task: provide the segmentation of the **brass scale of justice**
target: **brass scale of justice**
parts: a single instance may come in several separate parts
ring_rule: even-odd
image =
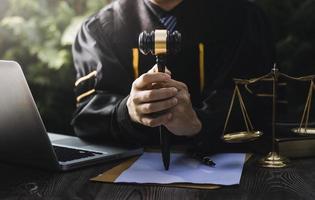
[[[259,166],[269,168],[281,168],[286,166],[289,164],[289,160],[281,156],[277,151],[275,146],[276,128],[276,115],[277,87],[279,77],[283,77],[289,80],[301,81],[310,83],[309,89],[303,114],[299,127],[291,129],[294,133],[305,136],[310,135],[315,135],[315,128],[308,128],[313,92],[315,89],[315,75],[312,75],[300,77],[293,77],[280,72],[275,63],[270,73],[257,78],[247,79],[234,79],[235,86],[224,127],[222,139],[228,143],[242,143],[255,140],[259,138],[264,134],[261,131],[255,130],[252,124],[239,88],[240,86],[244,86],[246,90],[253,94],[253,93],[248,87],[249,85],[268,79],[273,81],[272,94],[272,151],[259,162]],[[176,31],[171,33],[165,30],[156,30],[149,33],[145,31],[140,34],[139,39],[139,46],[142,53],[146,55],[151,52],[151,54],[156,56],[159,71],[164,71],[165,62],[164,57],[167,53],[175,53],[179,51],[181,37],[180,33]],[[247,130],[243,131],[230,133],[226,133],[226,129],[229,122],[233,106],[236,98],[238,98],[243,119]],[[161,138],[166,143],[167,139],[166,134],[162,134],[162,130],[160,129]]]
[[[230,105],[224,126],[223,134],[222,138],[225,142],[230,143],[242,143],[255,140],[261,137],[263,134],[260,130],[255,130],[250,119],[249,115],[247,111],[239,88],[242,86],[249,92],[253,94],[253,93],[248,86],[263,80],[272,80],[272,125],[271,123],[272,129],[272,151],[258,162],[259,167],[274,168],[279,168],[286,167],[290,163],[288,159],[280,155],[276,148],[276,143],[275,139],[276,135],[276,115],[277,90],[278,80],[280,76],[288,80],[293,80],[303,82],[309,82],[310,84],[302,118],[300,122],[299,127],[291,129],[293,133],[304,136],[313,135],[315,134],[315,127],[313,128],[308,127],[313,93],[315,89],[315,75],[312,75],[300,77],[293,77],[286,74],[280,72],[275,63],[270,73],[257,78],[249,79],[234,79],[235,86]],[[226,133],[226,129],[230,119],[230,117],[236,98],[238,98],[243,119],[247,130],[243,131],[230,133]]]

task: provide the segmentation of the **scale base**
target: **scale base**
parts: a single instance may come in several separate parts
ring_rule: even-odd
[[[260,131],[242,131],[240,132],[231,133],[227,134],[224,134],[222,139],[226,142],[229,143],[240,143],[252,141],[257,139],[263,135],[264,134]]]
[[[269,168],[281,168],[285,167],[289,164],[289,160],[281,156],[276,152],[270,152],[267,156],[260,160],[258,164],[260,167]]]
[[[297,134],[302,136],[311,135],[315,135],[315,128],[295,128],[291,129],[291,131]]]

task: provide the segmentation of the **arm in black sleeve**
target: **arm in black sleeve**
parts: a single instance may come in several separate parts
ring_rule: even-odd
[[[73,54],[77,78],[75,86],[75,92],[77,99],[77,108],[73,117],[72,124],[77,135],[82,138],[100,138],[105,141],[118,142],[122,144],[142,144],[151,142],[153,131],[149,128],[132,122],[129,116],[126,103],[133,79],[133,75],[128,73],[127,66],[123,66],[113,51],[111,43],[111,21],[104,23],[100,23],[98,18],[93,17],[83,24],[76,38],[73,48]]]

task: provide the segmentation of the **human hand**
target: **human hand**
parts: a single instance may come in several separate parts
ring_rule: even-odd
[[[171,79],[166,82],[165,82],[163,86],[166,87],[174,87],[178,89],[177,95],[175,97],[178,101],[178,103],[171,110],[172,115],[171,119],[164,122],[163,125],[171,132],[176,135],[181,136],[193,136],[199,133],[202,127],[202,125],[197,115],[192,106],[192,105],[188,88],[184,83]]]
[[[157,86],[166,82],[171,79],[170,75],[166,73],[154,72],[156,67],[153,67],[149,72],[142,75],[133,82],[132,87],[127,103],[128,112],[130,116],[132,121],[137,122],[146,126],[154,127],[159,126],[165,123],[172,118],[172,114],[169,110],[176,105],[178,101],[175,97],[179,90],[172,86],[166,87],[161,88]]]
[[[160,72],[158,70],[158,66],[157,65],[153,65],[155,66],[151,68],[148,72],[149,73],[153,73]],[[165,72],[163,72],[171,76],[171,72],[166,66],[165,68]]]

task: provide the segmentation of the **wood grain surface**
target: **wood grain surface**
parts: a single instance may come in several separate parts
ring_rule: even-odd
[[[89,179],[118,164],[120,161],[102,164],[73,171],[64,173],[56,172],[51,172],[30,168],[0,163],[0,199],[49,199],[54,200],[65,199],[84,200],[97,199],[104,200],[129,199],[178,199],[182,200],[189,199],[226,199],[231,200],[235,199],[248,200],[274,200],[286,200],[315,199],[315,158],[309,158],[293,160],[289,167],[281,169],[267,169],[258,167],[256,164],[259,157],[254,155],[245,165],[240,185],[225,187],[214,190],[207,190],[176,188],[170,187],[122,184],[116,184],[92,182]]]

